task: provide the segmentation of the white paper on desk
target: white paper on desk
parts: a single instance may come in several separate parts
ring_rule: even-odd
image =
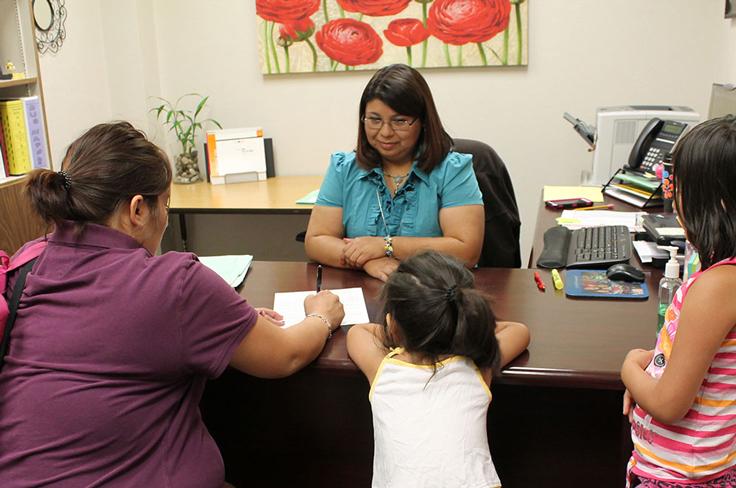
[[[577,198],[585,198],[589,199],[595,203],[600,203],[604,202],[601,186],[557,186],[545,185],[543,188],[543,201],[551,200]]]
[[[585,227],[592,227],[608,225],[626,225],[630,232],[643,232],[643,228],[641,224],[641,217],[645,212],[625,212],[605,210],[564,210],[559,218],[557,218],[557,223],[573,230]]]
[[[284,317],[284,327],[289,327],[300,322],[305,319],[304,302],[305,297],[316,293],[313,291],[304,291],[300,292],[283,292],[274,294],[274,304],[273,309]],[[340,300],[344,307],[345,315],[341,325],[348,325],[365,323],[369,322],[367,310],[362,289],[360,288],[349,288],[345,289],[333,289],[329,290],[340,298]]]
[[[248,270],[253,257],[252,255],[227,255],[223,256],[211,256],[207,257],[203,256],[198,257],[201,263],[211,269],[227,282],[231,287],[235,288],[242,283]]]
[[[656,243],[648,241],[633,241],[633,245],[642,263],[651,263],[654,258],[667,260],[669,257],[669,252],[666,251],[659,248]]]

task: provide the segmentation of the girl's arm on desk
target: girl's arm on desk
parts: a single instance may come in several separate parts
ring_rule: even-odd
[[[305,312],[318,315],[306,318],[300,323],[288,328],[283,328],[277,325],[270,319],[259,314],[257,321],[236,349],[230,361],[230,365],[248,374],[263,378],[277,378],[289,376],[313,361],[321,352],[331,332],[338,328],[344,317],[343,307],[337,296],[327,291],[305,298]]]
[[[530,342],[530,334],[528,328],[523,324],[517,322],[497,321],[495,332],[498,343],[500,356],[499,365],[499,369],[505,366],[524,351],[528,346]],[[493,372],[490,368],[485,368],[481,370],[483,378],[490,387],[492,379]]]
[[[351,359],[364,374],[371,384],[383,359],[388,352],[383,344],[383,326],[376,324],[359,324],[351,327],[348,332],[347,339],[347,346],[348,354]]]

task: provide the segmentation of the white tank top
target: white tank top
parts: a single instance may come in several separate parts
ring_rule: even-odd
[[[374,431],[374,458],[372,487],[377,488],[436,488],[489,488],[501,486],[490,454],[486,426],[487,410],[491,400],[491,393],[474,361],[461,356],[455,356],[438,363],[436,374],[432,377],[433,367],[408,363],[392,357],[403,351],[397,348],[384,358],[373,381],[369,397],[372,407]]]

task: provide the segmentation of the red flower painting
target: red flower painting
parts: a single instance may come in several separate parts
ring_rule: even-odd
[[[358,13],[370,16],[376,17],[394,15],[399,13],[406,9],[411,0],[337,0],[338,3],[345,11]]]
[[[313,33],[315,29],[315,23],[309,18],[298,20],[282,24],[279,29],[279,37],[282,41],[289,42],[299,42],[308,39]]]
[[[325,24],[315,35],[316,42],[322,51],[331,59],[347,66],[354,66],[374,63],[383,55],[382,41],[371,25],[354,19],[346,18],[332,20]]]
[[[469,43],[481,43],[487,41],[508,27],[511,8],[510,0],[435,0],[430,8],[427,24],[430,33],[445,43],[459,46]]]
[[[320,7],[321,0],[256,0],[256,12],[258,16],[265,20],[281,23],[287,23],[291,21],[297,21],[313,15]]]
[[[420,43],[429,37],[429,32],[418,19],[411,19],[407,18],[394,20],[390,22],[387,29],[383,31],[384,35],[388,41],[397,46],[404,47],[409,47]]]

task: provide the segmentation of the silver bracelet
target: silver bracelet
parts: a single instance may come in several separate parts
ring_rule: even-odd
[[[306,314],[306,318],[314,317],[318,318],[327,326],[328,330],[328,334],[327,339],[331,338],[333,330],[331,325],[328,319],[323,315],[319,313],[311,313],[307,315]]]

